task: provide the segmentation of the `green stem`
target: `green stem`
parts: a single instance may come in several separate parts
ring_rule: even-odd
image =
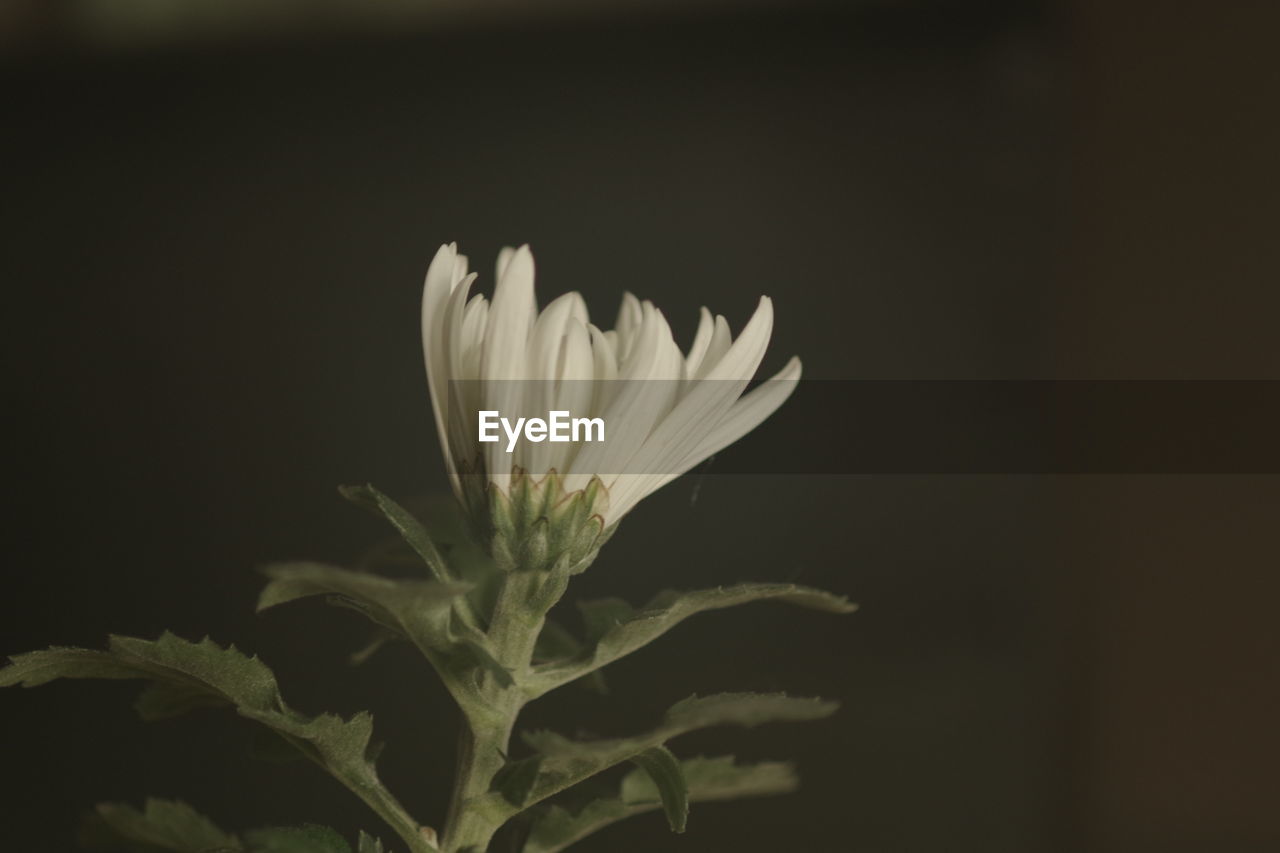
[[[505,763],[515,722],[528,697],[533,651],[547,612],[564,592],[568,577],[558,572],[518,570],[506,573],[496,601],[487,632],[495,658],[510,672],[513,683],[504,687],[490,673],[483,676],[484,711],[467,715],[460,737],[457,774],[441,845],[442,853],[452,853],[473,848],[483,852],[511,810],[495,807],[489,795],[494,777]]]
[[[388,791],[380,787],[370,787],[340,776],[338,778],[389,825],[390,825],[407,845],[411,853],[437,853],[438,848],[432,845],[422,833],[418,823]]]
[[[390,791],[375,779],[369,780],[338,767],[332,766],[326,762],[303,742],[286,737],[300,752],[326,771],[361,800],[393,829],[407,845],[411,853],[438,853],[438,848],[432,845],[422,833],[422,828]]]

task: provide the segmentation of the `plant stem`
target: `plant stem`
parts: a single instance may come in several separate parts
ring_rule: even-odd
[[[301,742],[294,739],[286,738],[304,755],[331,775],[345,787],[353,793],[392,828],[408,846],[410,853],[438,853],[438,848],[432,845],[422,833],[422,827],[407,811],[394,795],[375,778],[368,778],[340,766],[331,765]]]
[[[417,822],[389,792],[379,786],[372,788],[357,781],[338,776],[341,781],[387,823],[391,826],[407,845],[411,853],[437,853],[437,848],[431,845],[421,832],[421,828]]]
[[[510,673],[513,684],[504,686],[490,672],[483,675],[484,710],[467,715],[460,734],[457,773],[441,846],[442,853],[453,853],[470,848],[484,851],[505,817],[485,802],[495,776],[506,762],[510,739],[517,718],[527,699],[526,693],[534,647],[548,611],[564,592],[568,577],[557,572],[516,570],[505,575],[497,597],[487,633],[496,659]]]

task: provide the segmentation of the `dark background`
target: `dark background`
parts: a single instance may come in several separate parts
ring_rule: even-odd
[[[796,352],[819,378],[1277,378],[1277,72],[1268,4],[1227,1],[1185,13],[1142,3],[623,3],[607,12],[573,2],[485,15],[445,2],[434,15],[389,2],[257,15],[143,17],[125,4],[15,2],[1,15],[4,183],[5,380],[9,456],[0,652],[103,641],[107,633],[205,635],[264,655],[292,703],[307,711],[372,709],[389,744],[382,775],[421,820],[438,823],[447,795],[454,725],[446,695],[407,649],[389,649],[355,670],[342,657],[365,637],[358,617],[307,603],[256,618],[257,564],[286,557],[350,560],[384,531],[336,496],[336,483],[372,481],[399,498],[445,489],[421,366],[416,313],[422,273],[439,242],[457,239],[486,282],[499,245],[530,241],[538,260],[541,298],[578,288],[598,317],[611,317],[624,288],[657,302],[686,343],[703,302],[741,326],[760,292],[774,296],[778,317],[767,369]],[[864,609],[840,619],[765,605],[701,616],[611,671],[612,696],[559,693],[529,708],[529,725],[621,733],[650,724],[669,703],[694,691],[781,689],[842,699],[844,710],[829,722],[689,736],[679,751],[798,760],[805,789],[788,798],[695,807],[687,834],[672,837],[657,816],[622,823],[580,845],[585,850],[1058,851],[1267,851],[1280,846],[1275,533],[1280,496],[1275,477],[754,476],[712,474],[673,483],[633,513],[571,597],[627,596],[748,579],[798,581],[850,594]],[[132,720],[130,684],[65,683],[2,695],[5,849],[70,850],[77,816],[96,800],[181,796],[229,828],[308,820],[385,832],[334,783],[301,766],[250,760],[246,725],[214,713],[147,727]],[[742,452],[779,452],[748,437]]]

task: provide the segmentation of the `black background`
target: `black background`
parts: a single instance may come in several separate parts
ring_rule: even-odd
[[[421,275],[439,243],[457,239],[487,286],[499,246],[532,243],[542,299],[580,289],[596,317],[611,318],[624,288],[657,302],[687,344],[702,303],[742,325],[760,292],[774,297],[778,316],[766,371],[798,353],[811,378],[1276,378],[1275,130],[1265,108],[1277,76],[1265,63],[1264,16],[1227,3],[1205,20],[1073,5],[924,3],[893,6],[478,23],[397,35],[239,38],[103,51],[48,36],[18,44],[3,64],[5,353],[9,462],[0,651],[101,643],[107,633],[205,635],[264,655],[293,704],[307,711],[372,709],[389,747],[379,767],[410,810],[430,824],[444,813],[455,725],[445,693],[407,649],[391,649],[353,670],[341,658],[365,637],[359,617],[310,603],[256,617],[257,564],[286,557],[350,560],[384,531],[336,495],[336,484],[371,481],[399,498],[446,489],[422,373],[417,312]],[[581,849],[955,851],[1275,849],[1275,651],[1274,477],[723,476],[684,478],[641,504],[570,597],[627,596],[746,580],[793,580],[850,594],[864,609],[840,618],[764,605],[702,616],[610,671],[610,697],[564,691],[529,708],[528,725],[621,734],[652,723],[668,704],[694,691],[781,690],[840,698],[845,708],[829,722],[689,736],[680,752],[796,759],[805,788],[789,798],[695,807],[687,835],[673,838],[653,815],[601,832]],[[132,720],[130,684],[65,683],[2,695],[6,849],[70,849],[76,817],[95,800],[181,796],[229,828],[306,820],[391,834],[311,768],[250,760],[247,727],[216,713],[147,727]],[[773,448],[748,436],[739,452],[769,455]]]

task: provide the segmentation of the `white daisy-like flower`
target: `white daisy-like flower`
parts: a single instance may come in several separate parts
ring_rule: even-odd
[[[539,312],[534,296],[534,260],[528,246],[503,249],[498,256],[493,300],[470,292],[476,277],[454,243],[440,247],[427,271],[422,304],[422,329],[426,368],[437,429],[452,487],[502,563],[509,567],[588,562],[615,524],[643,498],[751,431],[783,404],[799,380],[802,365],[794,356],[773,379],[744,394],[766,351],[772,330],[773,304],[766,296],[735,340],[725,319],[702,308],[698,329],[687,353],[681,352],[662,313],[652,304],[625,293],[614,330],[602,331],[590,321],[585,301],[575,292],[559,296]],[[609,430],[608,441],[597,443],[519,442],[510,452],[503,441],[480,443],[475,429],[478,411],[546,412],[559,409],[580,417],[601,418]]]

